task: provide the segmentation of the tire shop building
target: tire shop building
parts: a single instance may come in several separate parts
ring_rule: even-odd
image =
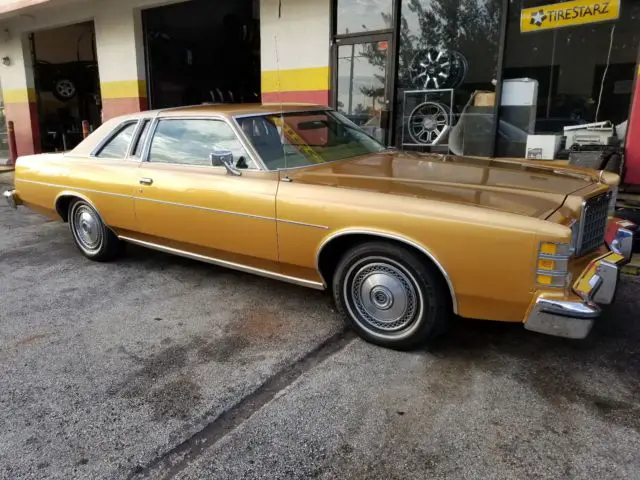
[[[640,186],[640,0],[321,0],[191,0],[179,2],[160,0],[0,0],[0,78],[5,119],[14,121],[18,154],[68,149],[80,141],[82,119],[95,128],[103,119],[138,110],[210,102],[308,102],[332,105],[382,141],[400,148],[478,156],[531,158],[543,160],[571,158],[586,162],[613,148],[626,149],[626,182]]]

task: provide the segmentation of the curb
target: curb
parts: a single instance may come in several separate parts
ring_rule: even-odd
[[[636,252],[632,259],[630,263],[626,265],[622,268],[621,273],[627,275],[636,276],[640,275],[640,252]]]
[[[623,266],[621,273],[625,275],[634,276],[639,276],[640,274],[640,266],[636,265],[628,265],[624,267]]]
[[[13,170],[9,170],[11,171],[0,171],[0,185],[4,185],[13,186],[14,182],[14,177]]]

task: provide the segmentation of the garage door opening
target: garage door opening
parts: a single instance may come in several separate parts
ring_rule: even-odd
[[[95,32],[93,22],[84,22],[63,27],[39,31],[31,34],[31,44],[34,67],[35,86],[40,124],[40,141],[42,151],[47,152],[68,150],[76,146],[82,139],[82,121],[87,120],[92,130],[100,124],[100,104],[99,77],[95,49]]]
[[[192,0],[183,3],[144,10],[142,14],[145,35],[149,104],[152,109],[207,103],[250,103],[260,101],[260,55],[259,0],[228,0],[224,1]]]

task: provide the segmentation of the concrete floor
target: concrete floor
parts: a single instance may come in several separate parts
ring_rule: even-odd
[[[0,479],[57,478],[305,479],[312,478],[640,478],[640,280],[624,276],[617,301],[587,340],[575,342],[532,334],[519,326],[457,320],[450,334],[428,349],[404,354],[368,345],[346,332],[327,295],[132,247],[125,258],[113,264],[96,264],[84,259],[75,248],[65,225],[43,220],[21,208],[17,213],[0,205]]]

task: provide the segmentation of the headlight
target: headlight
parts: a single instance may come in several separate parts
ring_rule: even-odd
[[[571,283],[571,276],[568,270],[569,260],[574,250],[571,244],[567,243],[559,243],[541,242],[537,262],[536,280],[539,285],[548,287],[565,288]]]

